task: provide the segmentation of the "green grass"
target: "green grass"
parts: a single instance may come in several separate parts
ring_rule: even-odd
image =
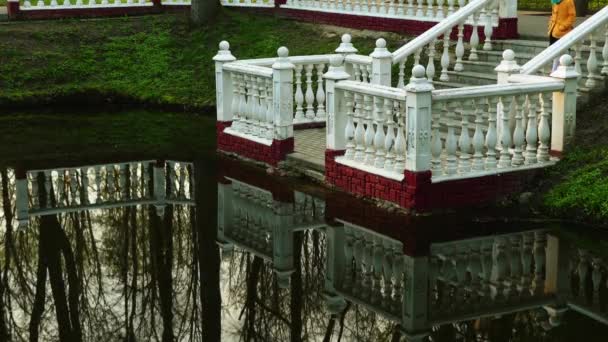
[[[224,9],[213,26],[194,29],[189,26],[188,18],[183,15],[166,15],[86,21],[70,20],[20,23],[4,26],[0,33],[0,106],[28,103],[46,103],[69,95],[95,93],[126,98],[137,102],[156,105],[172,105],[187,108],[200,108],[213,106],[215,101],[214,66],[212,58],[217,52],[219,40],[229,40],[234,55],[241,59],[275,56],[277,47],[288,46],[291,55],[330,53],[339,45],[339,35],[325,34],[315,26],[265,16],[244,14]],[[374,39],[361,39],[356,45],[365,54],[373,49]],[[400,43],[390,41],[395,49]]]

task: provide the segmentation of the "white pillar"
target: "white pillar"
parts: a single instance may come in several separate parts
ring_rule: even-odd
[[[223,253],[232,251],[233,245],[227,242],[225,237],[227,232],[231,229],[233,214],[233,195],[232,184],[218,183],[218,205],[217,212],[218,210],[217,223],[217,235],[216,237],[218,245],[220,246]]]
[[[276,129],[274,138],[280,140],[287,139],[293,137],[293,75],[295,67],[289,60],[288,56],[289,52],[286,47],[280,47],[277,51],[279,57],[272,66],[273,72],[273,93],[274,115],[274,122]]]
[[[406,279],[404,287],[402,324],[403,328],[412,339],[417,340],[421,340],[427,335],[418,333],[425,331],[428,327],[428,307],[429,295],[428,278],[429,266],[428,257],[413,257],[405,256],[406,266],[405,270],[406,274]]]
[[[372,61],[372,68],[371,83],[374,84],[387,86],[391,86],[391,77],[392,59],[392,55],[386,47],[386,42],[384,38],[379,38],[376,42],[376,46],[375,50],[371,53]]]
[[[278,286],[283,289],[288,288],[290,283],[291,275],[295,270],[293,264],[294,245],[293,214],[293,204],[289,203],[275,203],[274,206],[277,207],[277,212],[274,216],[273,228],[272,232],[273,244],[272,248],[273,252],[273,271],[277,277]]]
[[[352,38],[350,34],[343,34],[341,38],[341,43],[337,49],[334,51],[339,54],[340,54],[345,57],[352,54],[355,54],[359,51],[353,46],[352,42]],[[348,65],[345,64],[345,70],[349,75],[353,75],[352,64]]]
[[[431,115],[432,95],[433,85],[429,82],[425,76],[425,68],[421,65],[416,65],[412,71],[412,77],[409,84],[405,88],[407,95],[406,101],[407,107],[407,133],[406,171],[407,170],[416,172],[430,170],[431,162]]]
[[[499,0],[498,3],[499,8],[498,9],[499,18],[517,18],[517,11],[518,7],[517,4],[517,0]]]
[[[153,171],[153,184],[154,198],[156,202],[154,205],[156,209],[156,214],[160,217],[164,216],[164,212],[166,205],[166,184],[165,175],[166,165],[164,161],[158,161],[154,164]]]
[[[575,70],[573,64],[573,58],[569,55],[563,55],[560,59],[560,66],[550,76],[564,81],[565,86],[563,91],[553,93],[553,98],[551,134],[551,151],[558,154],[562,153],[566,144],[573,138],[576,124],[577,79],[579,75]]]
[[[233,92],[232,87],[232,83],[229,74],[223,72],[223,64],[235,61],[236,59],[231,53],[229,49],[229,44],[226,40],[219,43],[219,50],[216,56],[212,57],[215,62],[216,88],[217,121],[231,121],[232,119],[231,105]]]
[[[503,59],[499,65],[494,69],[497,74],[497,84],[509,84],[508,79],[510,75],[515,74],[520,72],[520,67],[515,59],[515,54],[513,50],[507,49],[502,53]]]
[[[326,92],[327,96],[326,101],[327,116],[326,131],[327,138],[326,143],[326,148],[333,150],[344,150],[346,146],[345,128],[347,123],[347,117],[344,104],[344,98],[341,94],[337,96],[335,89],[335,84],[341,81],[350,79],[350,75],[346,72],[343,63],[345,59],[341,56],[332,56],[330,59],[330,65],[328,71],[322,76],[325,80]]]
[[[346,304],[345,299],[337,293],[336,288],[339,281],[343,280],[343,274],[345,270],[344,244],[345,240],[344,228],[342,227],[327,226],[326,231],[327,246],[326,261],[326,268],[324,284],[324,295],[325,301],[328,311],[332,314],[338,314],[343,311]]]

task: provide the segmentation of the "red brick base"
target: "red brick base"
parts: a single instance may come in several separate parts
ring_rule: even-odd
[[[265,163],[272,166],[277,166],[279,162],[285,160],[286,156],[294,151],[294,137],[283,140],[273,140],[272,144],[269,146],[225,133],[224,129],[230,126],[232,122],[222,122],[218,121],[216,124],[217,134],[217,148],[222,151],[234,153],[244,157]]]
[[[509,173],[436,183],[431,183],[431,171],[413,172],[405,170],[404,181],[398,181],[371,174],[357,169],[336,163],[334,158],[344,154],[344,151],[326,150],[325,157],[325,177],[327,182],[350,193],[393,202],[403,207],[423,211],[440,208],[453,208],[487,203],[507,194],[515,192],[521,189],[523,181],[531,171],[513,172]]]

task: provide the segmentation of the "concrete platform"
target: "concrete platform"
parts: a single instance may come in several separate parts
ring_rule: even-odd
[[[326,139],[325,128],[316,128],[314,129],[294,130],[294,153],[287,156],[288,162],[300,165],[319,172],[324,172],[325,168],[325,155]]]

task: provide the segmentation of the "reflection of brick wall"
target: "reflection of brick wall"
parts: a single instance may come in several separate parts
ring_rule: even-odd
[[[453,208],[488,203],[501,196],[521,190],[522,181],[533,171],[513,172],[501,175],[495,175],[436,183],[431,183],[431,171],[417,172],[405,171],[405,178],[401,182],[368,173],[360,170],[336,163],[334,157],[342,155],[344,151],[327,150],[325,164],[326,181],[348,192],[358,195],[376,198],[395,203],[405,208],[410,208],[420,211],[426,211],[439,208]]]
[[[292,153],[294,149],[294,137],[283,140],[273,140],[271,146],[264,145],[247,139],[230,135],[223,132],[225,128],[230,126],[232,122],[216,122],[217,134],[217,148],[222,151],[234,153],[243,157],[266,163],[272,166],[277,166],[279,162],[285,160],[287,154]]]
[[[293,9],[281,9],[275,12],[282,17],[322,24],[327,24],[353,28],[358,29],[367,29],[381,31],[387,31],[414,35],[418,35],[423,33],[436,24],[435,22],[409,20],[405,19],[387,18],[333,13]],[[494,28],[493,39],[509,39],[518,37],[517,30],[517,18],[500,18],[498,27]],[[470,25],[465,25],[465,40],[468,41],[472,28]],[[480,27],[478,31],[481,43],[484,38],[483,28]],[[457,29],[455,28],[451,35],[451,39],[456,39]]]

